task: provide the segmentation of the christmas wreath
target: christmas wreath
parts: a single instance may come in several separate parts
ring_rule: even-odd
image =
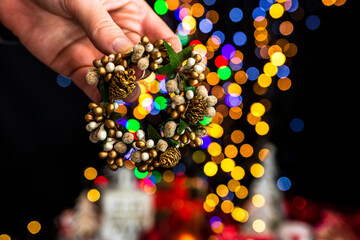
[[[93,67],[89,68],[86,77],[87,83],[91,85],[96,84],[101,94],[101,101],[99,105],[93,102],[88,105],[89,111],[85,116],[87,123],[86,128],[90,133],[89,140],[94,143],[101,143],[103,149],[99,153],[99,157],[106,160],[111,170],[116,170],[124,165],[124,160],[132,160],[140,172],[152,171],[159,167],[169,168],[175,166],[182,157],[179,149],[189,145],[193,147],[200,147],[203,143],[202,138],[207,134],[207,130],[199,121],[203,120],[205,116],[210,118],[214,116],[216,112],[214,106],[218,99],[214,96],[209,96],[206,88],[202,83],[205,78],[204,71],[206,67],[202,61],[203,56],[193,50],[193,46],[189,46],[177,53],[173,49],[170,43],[159,39],[152,44],[147,36],[143,36],[140,43],[135,45],[132,52],[126,55],[120,53],[107,55],[93,61]],[[136,80],[135,71],[131,66],[135,66],[143,72],[143,76],[150,72],[160,75],[166,75],[166,89],[170,97],[166,111],[168,115],[167,119],[155,127],[147,122],[136,131],[129,131],[122,125],[117,122],[121,118],[126,117],[116,111],[119,107],[118,100],[125,100],[136,88]]]

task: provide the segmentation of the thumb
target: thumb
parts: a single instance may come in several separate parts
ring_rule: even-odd
[[[68,11],[70,15],[76,19],[81,25],[96,48],[102,52],[107,54],[120,52],[123,53],[127,53],[132,48],[133,44],[127,37],[122,30],[113,20],[100,1],[96,0],[95,1],[73,0],[62,0],[67,4],[64,4]]]

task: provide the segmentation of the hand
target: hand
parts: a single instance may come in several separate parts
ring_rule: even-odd
[[[71,77],[74,83],[79,87],[95,102],[100,102],[100,94],[95,86],[88,85],[85,80],[85,75],[93,60],[101,57],[103,53],[107,54],[120,52],[125,53],[129,52],[134,44],[138,43],[141,36],[146,35],[153,41],[157,39],[164,39],[171,42],[175,51],[181,51],[181,45],[177,37],[144,0],[1,0],[0,9],[0,21],[17,36],[24,46],[36,57],[58,73]]]

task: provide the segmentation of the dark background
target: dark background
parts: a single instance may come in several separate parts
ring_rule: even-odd
[[[358,44],[357,27],[355,21],[353,1],[349,1],[342,7],[325,7],[318,1],[312,0],[301,4],[305,11],[304,19],[294,23],[295,31],[290,38],[298,47],[298,53],[292,60],[290,78],[293,84],[289,91],[281,92],[274,86],[272,98],[272,107],[269,117],[271,128],[267,138],[276,144],[278,151],[278,163],[280,167],[280,175],[290,177],[293,186],[287,193],[330,204],[340,209],[359,209],[358,178],[358,122],[357,118],[358,100]],[[49,239],[55,232],[53,220],[64,208],[73,206],[74,200],[87,184],[83,177],[83,169],[88,166],[102,166],[103,162],[96,158],[98,149],[89,142],[83,118],[87,110],[88,99],[74,84],[64,89],[56,83],[57,74],[33,57],[5,28],[1,27],[0,58],[0,131],[1,135],[0,156],[0,233],[7,233],[14,239]],[[250,0],[239,3],[244,12],[243,29],[248,37],[248,42],[242,50],[248,61],[244,67],[256,66],[253,51],[253,30],[251,12],[243,9],[253,9],[258,4]],[[234,29],[226,15],[237,3],[230,1],[227,6],[219,2],[210,8],[218,10],[222,22],[216,24],[216,30],[221,30],[228,34],[227,39],[231,39]],[[308,30],[305,25],[305,17],[312,14],[316,14],[321,20],[320,28],[313,31]],[[25,226],[32,220],[38,220],[42,225],[42,230],[35,236],[30,236]],[[301,118],[305,123],[304,131],[297,133],[292,132],[289,125],[291,120],[296,117]],[[318,2],[315,8],[308,7],[309,3]],[[170,13],[165,18],[171,20]]]

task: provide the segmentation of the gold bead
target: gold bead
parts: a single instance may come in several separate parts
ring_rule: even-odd
[[[104,159],[108,157],[108,152],[107,152],[101,151],[103,152],[99,152],[99,157],[102,159]]]
[[[107,117],[108,116],[109,117],[113,112],[115,109],[115,108],[114,104],[110,103],[106,106]]]
[[[168,106],[166,110],[166,113],[170,115],[173,109],[171,106]]]
[[[159,65],[157,63],[153,62],[151,62],[150,66],[153,71],[157,70],[159,67]]]
[[[205,74],[204,73],[200,73],[197,79],[200,81],[200,82],[205,80]]]
[[[98,106],[99,107],[95,107],[93,110],[93,113],[96,115],[102,115],[103,111],[103,108]]]
[[[161,56],[164,60],[168,55],[168,53],[164,51],[161,51]]]
[[[185,147],[185,144],[181,142],[180,141],[180,146],[181,148]]]
[[[111,80],[113,75],[111,74],[113,73],[107,73],[104,78],[105,82],[107,82],[107,83],[111,81],[109,80]]]
[[[110,166],[109,164],[109,168],[113,171],[116,171],[118,168],[119,167],[115,164],[111,164]]]
[[[154,59],[158,59],[162,56],[160,51],[156,51],[154,52],[155,51],[151,52],[151,58]]]
[[[115,150],[111,150],[108,154],[108,157],[113,159],[117,157],[117,152]]]
[[[146,172],[148,169],[148,165],[146,164],[144,164],[139,167],[138,168],[139,172]]]
[[[200,147],[201,146],[203,142],[201,138],[200,137],[196,137],[194,141],[195,145],[198,147]]]
[[[103,65],[104,67],[109,61],[109,57],[106,55],[105,55],[101,58],[101,62]]]
[[[154,167],[156,168],[160,167],[161,164],[157,161],[154,161],[153,164]]]
[[[109,119],[108,119],[106,120],[105,121],[106,126],[108,129],[112,129],[115,128],[115,122],[113,120]]]
[[[197,79],[199,77],[199,73],[195,72],[197,71],[192,71],[191,74],[191,78]]]
[[[115,164],[116,165],[119,167],[122,167],[124,164],[123,158],[121,157],[117,158],[116,157]]]
[[[99,67],[97,70],[98,74],[102,76],[106,75],[106,71],[105,67]]]
[[[193,148],[197,147],[195,143],[192,141],[191,141],[189,145]]]
[[[92,102],[90,103],[89,103],[88,107],[91,111],[92,110],[97,107],[99,106],[95,103],[93,102]]]
[[[96,58],[93,62],[93,66],[99,68],[97,67],[102,67],[102,65],[101,60],[97,59]]]
[[[159,48],[164,44],[164,40],[160,39],[159,39],[155,41],[154,46],[155,48]]]
[[[183,105],[178,105],[176,108],[178,112],[179,113],[183,113],[185,110],[185,105],[181,104]]]
[[[181,142],[185,144],[187,144],[188,140],[188,136],[186,136],[185,134],[181,136]]]
[[[121,53],[117,53],[115,56],[114,62],[115,64],[119,64],[122,58],[122,54]]]
[[[158,155],[157,151],[154,149],[152,149],[152,151],[151,149],[149,153],[152,158],[156,158]]]
[[[180,138],[179,134],[176,134],[171,138],[176,141],[180,139]]]
[[[186,112],[182,113],[181,113],[180,117],[182,118],[180,119],[186,119],[186,115],[185,114]]]
[[[85,115],[85,119],[88,123],[89,122],[94,120],[94,116],[92,112],[90,112]]]
[[[188,81],[189,85],[193,87],[194,87],[198,84],[198,80],[194,79],[192,79]]]
[[[143,141],[140,140],[136,141],[135,145],[136,143],[136,147],[140,148],[140,149],[146,146],[146,143]]]
[[[109,129],[108,133],[108,137],[113,138],[116,136],[116,130],[114,129]]]
[[[120,65],[121,65],[126,69],[128,66],[128,62],[124,59],[120,61]]]
[[[202,61],[202,58],[200,54],[195,54],[193,57],[196,63],[198,63]]]
[[[155,167],[152,165],[150,166],[148,166],[148,171],[150,172],[154,171]]]
[[[114,164],[115,160],[116,159],[107,158],[107,164],[110,165]]]
[[[174,109],[173,111],[172,109],[170,116],[174,119],[175,119],[179,117],[179,113]]]
[[[188,136],[191,141],[194,141],[196,137],[196,134],[194,132],[190,132],[189,134],[188,132]]]
[[[141,39],[141,44],[144,45],[148,45],[146,44],[150,43],[150,41],[148,37],[146,36],[142,36]]]
[[[98,116],[95,116],[94,120],[99,123],[100,121],[101,123],[104,119],[104,116],[100,115],[96,115]]]

